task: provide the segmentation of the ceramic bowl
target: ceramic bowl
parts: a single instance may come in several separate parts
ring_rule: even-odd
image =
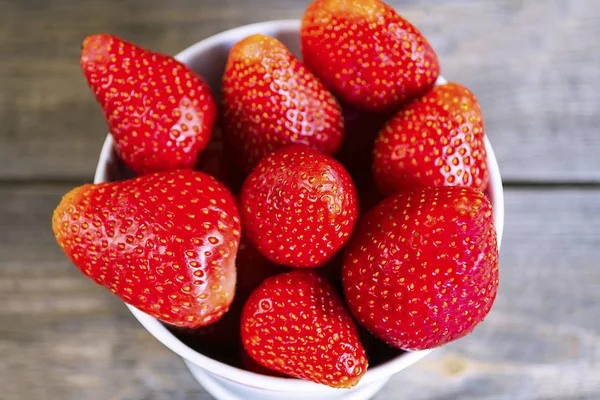
[[[370,398],[385,385],[392,375],[415,363],[428,354],[430,350],[404,353],[391,360],[368,369],[366,373],[358,385],[351,389],[336,389],[302,380],[271,377],[257,374],[225,364],[210,358],[192,349],[182,342],[154,318],[128,305],[131,312],[146,329],[158,340],[182,358],[197,381],[214,397],[220,400],[278,400],[283,399],[294,400],[307,399],[314,400],[329,399],[362,400]],[[284,43],[293,54],[300,58],[299,28],[301,23],[296,20],[280,20],[247,25],[220,33],[197,43],[178,54],[176,58],[203,76],[219,100],[221,79],[230,48],[238,41],[252,34],[260,33],[272,36]],[[501,241],[504,221],[504,204],[502,182],[497,162],[492,148],[486,137],[486,143],[490,176],[490,185],[499,246]],[[123,179],[125,172],[114,150],[112,137],[108,135],[102,149],[95,177],[95,183]],[[445,79],[439,78],[438,83],[445,83]]]

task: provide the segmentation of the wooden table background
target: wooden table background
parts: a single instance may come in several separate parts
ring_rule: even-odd
[[[501,286],[496,305],[486,322],[469,337],[435,352],[427,359],[395,376],[375,399],[495,399],[600,400],[600,0],[398,0],[390,2],[425,33],[439,53],[445,76],[469,86],[481,100],[489,137],[496,150],[506,187],[506,226],[501,258]],[[149,335],[114,296],[85,279],[69,264],[52,238],[50,216],[61,195],[72,187],[91,180],[106,129],[101,114],[81,74],[78,61],[81,40],[89,33],[110,32],[163,52],[174,53],[206,37],[232,27],[262,20],[300,17],[307,0],[55,0],[0,0],[0,399],[173,400],[210,399],[209,395],[195,383],[180,359]]]

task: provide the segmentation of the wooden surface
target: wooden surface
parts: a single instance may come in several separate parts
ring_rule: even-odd
[[[501,286],[497,303],[487,321],[470,336],[433,353],[430,357],[394,377],[376,399],[600,400],[600,147],[600,2],[596,0],[406,0],[391,2],[426,34],[440,55],[445,77],[469,85],[481,100],[488,133],[495,148],[506,184],[506,226],[501,258]],[[62,254],[51,235],[50,216],[61,195],[74,185],[91,180],[97,157],[106,130],[102,118],[78,68],[79,43],[86,34],[103,31],[122,35],[137,43],[172,54],[207,36],[232,27],[261,20],[299,17],[308,2],[301,0],[60,0],[0,0],[0,274],[0,399],[173,400],[210,399],[209,395],[195,383],[180,359],[150,336],[115,297],[83,278]]]

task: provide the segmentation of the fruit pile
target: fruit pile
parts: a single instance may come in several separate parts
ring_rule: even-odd
[[[81,67],[104,112],[118,155],[136,177],[122,181],[81,186],[68,192],[55,210],[52,223],[57,242],[81,272],[138,309],[162,321],[183,338],[196,343],[241,344],[245,367],[264,373],[306,379],[334,387],[352,387],[358,383],[372,360],[373,336],[395,349],[418,350],[441,346],[471,332],[489,314],[498,287],[498,250],[490,201],[483,192],[488,184],[483,120],[477,100],[470,91],[456,82],[435,86],[439,73],[438,58],[428,42],[415,27],[380,0],[316,0],[306,9],[301,27],[302,62],[275,38],[256,33],[233,45],[223,74],[220,108],[203,78],[173,58],[104,34],[89,36],[82,45]],[[213,138],[224,145],[217,159],[205,150]]]

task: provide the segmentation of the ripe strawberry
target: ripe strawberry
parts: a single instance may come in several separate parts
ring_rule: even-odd
[[[259,365],[254,362],[248,362],[249,356],[244,357],[240,337],[240,320],[243,306],[250,295],[263,281],[269,277],[285,272],[286,268],[273,264],[255,249],[248,238],[244,234],[241,238],[235,262],[236,270],[236,288],[234,300],[228,312],[218,321],[207,326],[192,329],[176,328],[176,335],[189,346],[205,355],[215,359],[225,360],[229,363],[233,361],[240,363],[247,369],[257,373],[276,376],[276,373],[265,373],[266,368]]]
[[[216,104],[208,86],[201,78],[186,66],[169,56],[147,50],[116,37],[104,34],[88,36],[84,41],[81,57],[81,66],[90,86],[103,109],[119,155],[130,169],[139,174],[143,174],[157,171],[193,167],[199,152],[207,146],[216,117]]]
[[[83,185],[67,193],[55,211],[53,217],[53,231],[60,246],[84,275],[109,289],[127,303],[169,324],[187,327],[203,326],[216,321],[228,310],[233,298],[236,278],[234,262],[240,238],[240,222],[234,198],[223,184],[206,174],[190,170],[180,170],[152,174],[121,182]]]
[[[355,318],[376,336],[398,348],[409,350],[421,350],[443,345],[470,333],[487,315],[495,299],[498,283],[498,251],[491,205],[481,191],[466,187],[439,187],[399,193],[384,200],[362,220],[345,253],[343,269],[343,284],[346,300]]]
[[[354,324],[335,288],[316,272],[304,270],[296,270],[269,278],[251,295],[242,312],[241,328],[243,345],[250,356],[259,363],[275,371],[296,377],[335,387],[351,387],[357,384],[367,368],[367,359]]]
[[[335,255],[348,240],[355,224],[358,212],[357,194],[349,174],[336,160],[304,145],[293,145],[279,150],[262,159],[246,180],[242,188],[240,209],[245,233],[261,253],[275,263],[293,267],[310,268],[322,266]]]
[[[335,99],[301,62],[292,55],[282,43],[271,37],[258,34],[246,38],[234,45],[230,52],[222,82],[224,123],[224,132],[233,148],[236,159],[248,174],[260,159],[275,150],[286,145],[296,143],[305,144],[327,154],[334,154],[341,144],[343,132],[343,120],[340,107]]]
[[[424,93],[433,86],[439,74],[439,65],[437,56],[431,46],[418,30],[401,16],[391,7],[379,0],[315,0],[308,7],[302,19],[302,24],[300,33],[303,59],[307,67],[337,94],[347,102],[365,110],[373,112],[384,112],[395,111],[405,102]]]
[[[414,101],[396,114],[381,131],[376,139],[373,154],[373,176],[382,193],[390,194],[403,189],[416,188],[422,186],[469,186],[482,190],[486,188],[488,181],[487,157],[484,141],[484,126],[480,108],[474,95],[467,88],[455,83],[449,83],[434,88],[423,97]]]

